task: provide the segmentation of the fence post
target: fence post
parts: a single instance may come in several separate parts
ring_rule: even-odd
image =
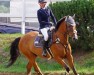
[[[23,0],[22,3],[22,20],[21,29],[21,33],[24,34],[25,34],[25,14],[26,16],[25,9],[26,9],[25,6],[25,0]]]

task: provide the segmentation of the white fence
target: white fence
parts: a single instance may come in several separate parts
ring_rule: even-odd
[[[38,0],[0,0],[1,1],[10,1],[10,13],[4,14],[5,13],[0,13],[0,17],[10,17],[12,22],[21,22],[22,20],[23,14],[25,18],[26,23],[27,22],[32,22],[37,21],[37,10],[39,9]],[[69,0],[47,0],[49,5],[50,2],[63,1],[71,1]]]
[[[7,17],[5,18],[9,20],[5,22],[10,22],[8,21],[13,22],[21,22],[22,26],[21,25],[22,29],[22,33],[24,34],[25,30],[25,23],[27,22],[31,23],[29,22],[34,22],[32,23],[37,22],[38,22],[37,17],[37,10],[39,9],[38,0],[0,0],[1,1],[10,1],[10,13],[0,13],[0,17]],[[47,5],[51,2],[62,1],[64,1],[64,0],[48,0],[48,4]],[[69,1],[70,0],[66,0],[65,1]]]

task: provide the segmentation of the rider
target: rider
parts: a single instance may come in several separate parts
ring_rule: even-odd
[[[46,51],[48,44],[48,35],[47,31],[49,30],[50,25],[52,25],[50,21],[50,16],[53,21],[55,26],[56,24],[57,23],[55,18],[53,14],[51,9],[47,7],[46,6],[47,1],[45,0],[40,0],[38,1],[40,8],[37,12],[37,15],[40,26],[40,30],[44,37],[43,50],[43,51],[42,55],[45,56],[47,55],[47,51]]]

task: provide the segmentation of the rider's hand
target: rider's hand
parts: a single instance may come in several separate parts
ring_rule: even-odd
[[[55,30],[55,26],[51,26],[50,29],[51,32],[54,28]]]

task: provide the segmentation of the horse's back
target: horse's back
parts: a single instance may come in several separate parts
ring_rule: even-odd
[[[35,38],[38,34],[38,32],[37,31],[33,31],[31,32],[30,32],[21,37],[19,44],[19,49],[22,51],[24,51],[28,49],[32,48],[32,46],[34,42]]]
[[[33,37],[37,36],[39,32],[37,31],[33,31],[31,32],[30,32],[24,35],[22,38],[27,37],[25,38],[29,37]]]
[[[21,41],[22,43],[22,41],[26,43],[29,42],[31,41],[29,40],[35,39],[35,38],[38,34],[38,32],[37,31],[34,31],[30,32],[21,37],[20,43]]]

